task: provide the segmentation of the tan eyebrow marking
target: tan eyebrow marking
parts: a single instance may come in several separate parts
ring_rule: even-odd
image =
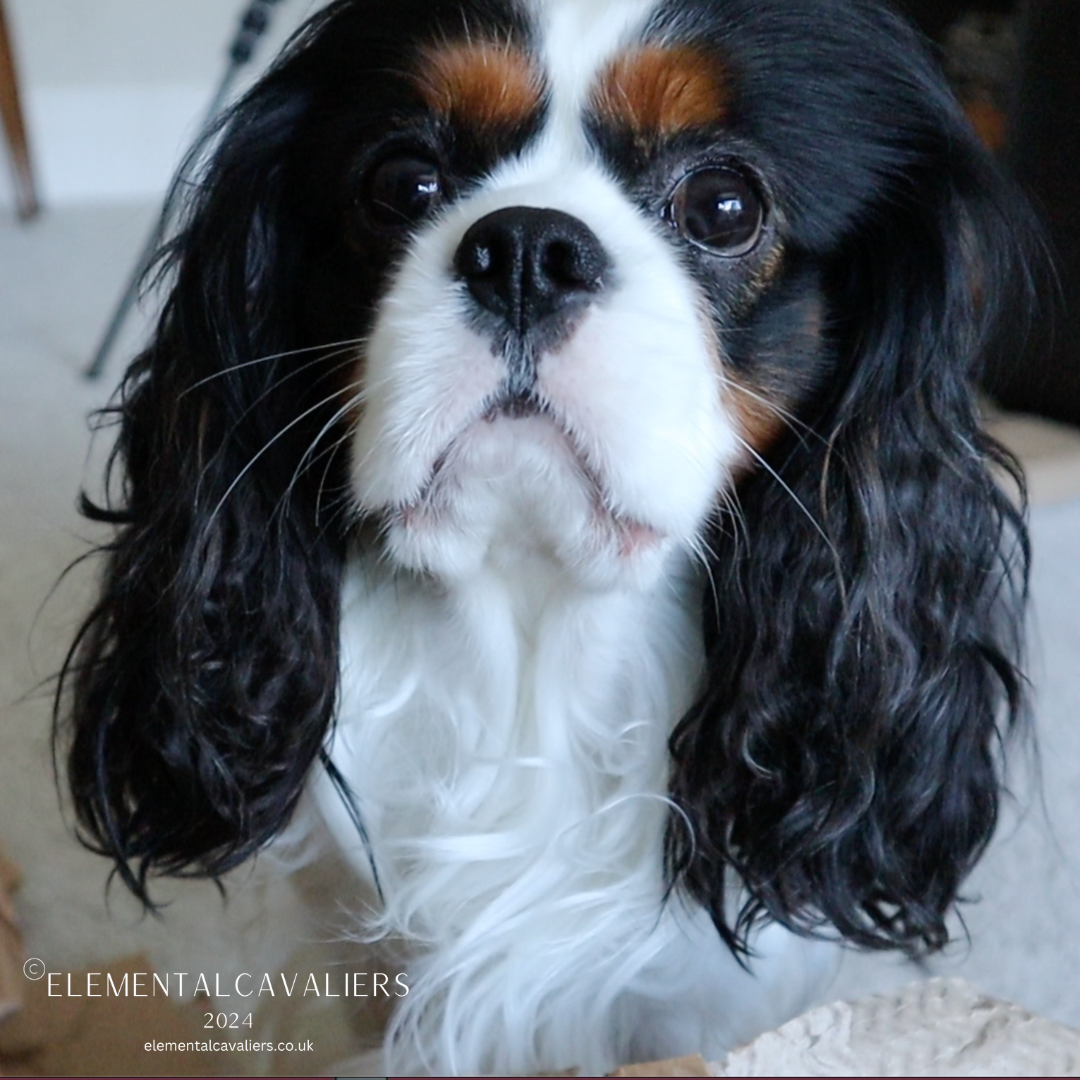
[[[667,137],[686,130],[723,123],[728,113],[729,100],[724,69],[717,60],[692,47],[648,45],[625,52],[615,58],[602,75],[593,96],[593,104],[602,118],[615,125],[628,127],[640,134]]]
[[[422,96],[432,110],[443,116],[476,128],[513,127],[526,123],[534,116],[543,99],[543,83],[530,57],[512,46],[488,42],[467,42],[428,47],[422,50],[415,80]]]

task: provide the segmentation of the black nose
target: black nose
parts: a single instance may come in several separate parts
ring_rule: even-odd
[[[513,331],[522,336],[553,317],[564,317],[578,308],[602,288],[609,260],[598,238],[580,219],[556,210],[525,207],[513,207],[494,212],[474,224],[462,240],[455,257],[455,269],[480,305],[503,319]]]

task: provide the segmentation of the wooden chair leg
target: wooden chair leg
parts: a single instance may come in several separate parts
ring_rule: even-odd
[[[29,219],[38,212],[39,207],[30,159],[27,135],[19,95],[13,53],[3,8],[3,0],[0,0],[0,113],[11,154],[15,184],[17,212],[22,219]]]

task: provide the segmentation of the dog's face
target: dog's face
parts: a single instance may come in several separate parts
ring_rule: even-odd
[[[315,286],[315,304],[351,311],[366,300],[355,400],[342,409],[353,422],[350,482],[359,514],[385,520],[387,548],[402,566],[453,575],[471,573],[485,557],[527,544],[551,554],[566,568],[595,582],[650,580],[672,547],[694,547],[704,522],[739,474],[757,468],[769,445],[829,369],[819,270],[804,249],[830,218],[837,233],[857,210],[860,193],[843,191],[835,173],[861,185],[863,164],[789,150],[788,141],[828,144],[847,117],[815,118],[819,103],[791,96],[780,71],[776,87],[761,87],[731,11],[703,2],[507,2],[409,5],[356,18],[354,68],[334,84],[334,113],[314,138],[324,154],[310,173],[310,204],[327,212],[322,225],[340,257]],[[349,338],[358,328],[346,319],[326,339]]]
[[[1005,317],[1025,307],[1025,253],[1016,238],[1017,199],[986,158],[913,32],[875,0],[337,0],[315,18],[221,128],[172,251],[173,288],[155,340],[129,371],[120,405],[123,505],[96,514],[118,525],[101,598],[73,650],[72,784],[81,824],[143,898],[150,871],[219,873],[251,854],[286,823],[332,728],[338,685],[341,580],[347,557],[375,558],[442,586],[489,563],[541,554],[576,586],[654,586],[672,550],[689,551],[703,563],[705,676],[671,741],[668,875],[706,906],[733,948],[761,912],[806,931],[828,924],[855,942],[917,951],[946,941],[944,916],[997,817],[997,722],[1021,715],[1016,659],[1027,550],[1022,516],[994,484],[989,467],[1011,462],[979,429],[970,380],[981,362],[1006,354]],[[751,896],[734,925],[727,903],[731,867]]]

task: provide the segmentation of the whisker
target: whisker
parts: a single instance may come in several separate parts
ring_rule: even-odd
[[[355,338],[332,343],[328,343],[300,348],[269,355],[231,365],[198,381],[186,389],[180,394],[179,399],[221,377],[256,365],[301,355],[323,349],[334,350],[362,345],[364,338]],[[305,370],[308,364],[297,370]],[[315,362],[319,359],[325,359],[329,357],[319,357]]]
[[[321,409],[341,395],[352,391],[351,387],[340,388],[302,412],[274,435],[260,450],[256,452],[231,483],[215,507],[210,517],[211,522],[215,519],[230,496],[237,486],[263,455],[269,451],[272,447],[292,429],[309,416]]]
[[[827,545],[838,565],[841,565],[840,556],[834,544],[815,517],[776,470],[770,466],[764,457],[754,449],[750,443],[736,435],[736,439],[764,470],[771,475],[795,503]]]
[[[688,546],[692,558],[702,566],[707,579],[709,592],[713,599],[714,607],[719,596],[712,563],[716,561],[717,556],[703,535],[698,534],[690,538]]]
[[[799,437],[801,443],[805,444],[804,436],[809,435],[824,444],[827,440],[810,425],[803,421],[796,415],[764,396],[753,391],[741,383],[737,383],[731,380],[725,380],[725,385],[732,388],[734,392],[743,394],[757,402],[784,422],[787,427]]]
[[[321,518],[323,498],[327,485],[327,480],[337,452],[349,441],[350,433],[345,433],[332,443],[330,447],[321,452],[326,458],[326,463],[317,486],[315,517],[316,525]],[[347,494],[349,490],[349,485],[345,484],[343,490]],[[312,463],[313,464],[319,459],[315,458]]]
[[[735,489],[724,489],[719,496],[721,504],[718,510],[724,513],[732,521],[732,536],[735,547],[734,555],[738,559],[740,541],[745,544],[748,552],[750,547],[750,537],[749,528]]]
[[[291,378],[307,370],[314,365],[323,363],[338,355],[351,353],[351,348],[346,348],[317,358],[302,365],[271,384],[248,405],[240,415],[239,420],[244,420],[260,406],[270,394],[279,389]],[[351,357],[334,365],[317,380],[312,385],[329,377],[353,362]],[[200,479],[204,477],[221,450],[219,449],[207,462],[202,469]],[[342,391],[350,389],[346,386]]]
[[[246,418],[274,392],[282,387],[286,382],[316,366],[340,356],[347,356],[347,358],[335,364],[315,382],[321,381],[339,371],[353,362],[352,346],[350,345],[319,356],[282,375],[263,390],[242,413],[240,419]]]
[[[351,410],[364,401],[365,395],[363,391],[358,391],[343,405],[334,412],[311,442],[300,459],[279,504],[286,504],[297,484],[309,458],[312,464],[319,458],[311,458],[325,435]],[[331,454],[350,436],[346,433],[333,443],[329,449]],[[318,515],[322,489],[320,485],[316,508],[316,519]],[[326,448],[319,453],[327,453]]]

